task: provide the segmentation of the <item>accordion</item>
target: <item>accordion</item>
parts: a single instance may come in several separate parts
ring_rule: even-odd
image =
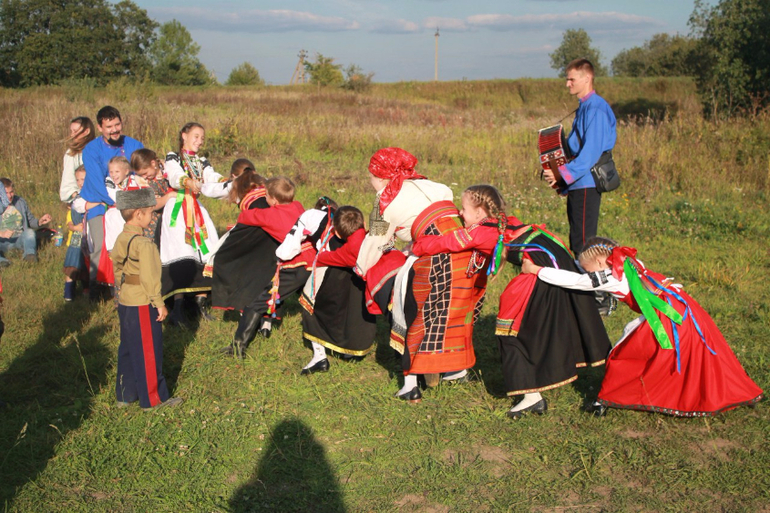
[[[551,170],[557,181],[551,186],[559,192],[564,188],[564,182],[558,170],[559,166],[565,164],[571,160],[572,156],[563,131],[563,126],[559,124],[539,130],[538,137],[538,146],[540,154],[540,162],[543,170]],[[541,170],[541,180],[543,175]]]

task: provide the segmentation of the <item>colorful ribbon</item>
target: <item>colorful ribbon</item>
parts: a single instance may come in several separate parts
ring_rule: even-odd
[[[673,347],[668,335],[662,322],[655,312],[657,310],[670,319],[674,323],[681,325],[683,318],[682,314],[676,311],[673,306],[645,288],[636,267],[631,258],[626,258],[624,262],[624,273],[629,284],[629,288],[641,311],[648,323],[659,345],[664,349],[672,349]],[[679,355],[677,350],[677,359],[679,359]]]

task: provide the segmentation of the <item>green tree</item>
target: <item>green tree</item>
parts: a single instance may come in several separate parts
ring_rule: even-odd
[[[695,74],[697,40],[693,38],[679,35],[671,36],[665,33],[656,34],[641,47],[636,47],[619,52],[612,62],[613,75],[619,76],[642,77],[675,76],[691,76]]]
[[[103,83],[119,76],[139,76],[147,70],[147,61],[142,54],[152,41],[152,31],[157,24],[132,2],[125,0],[113,6],[104,0],[1,0],[0,6],[0,83],[4,86],[22,86],[56,83],[66,79],[91,77]]]
[[[152,80],[160,84],[171,85],[208,85],[214,81],[209,72],[197,57],[201,47],[194,42],[188,30],[177,19],[160,25],[158,37],[149,49],[150,59],[153,65],[151,73]]]
[[[238,86],[242,85],[253,86],[260,86],[264,85],[264,81],[260,76],[258,71],[254,66],[247,62],[244,62],[232,70],[225,84],[226,85]]]
[[[767,107],[770,101],[770,0],[720,0],[716,6],[705,5],[701,0],[696,0],[690,24],[694,34],[699,37],[698,53],[697,86],[706,113],[713,117],[728,117],[742,112],[753,111]]]
[[[341,86],[344,82],[344,78],[341,69],[343,65],[334,64],[334,58],[326,57],[317,52],[315,62],[305,61],[304,65],[306,70],[310,76],[310,82],[322,86]]]
[[[564,32],[561,44],[549,55],[551,59],[551,67],[559,72],[559,77],[566,77],[566,66],[573,60],[579,58],[584,58],[589,60],[594,66],[594,71],[596,76],[607,76],[607,69],[600,63],[601,57],[599,50],[591,47],[591,39],[585,30],[581,29],[569,29]]]

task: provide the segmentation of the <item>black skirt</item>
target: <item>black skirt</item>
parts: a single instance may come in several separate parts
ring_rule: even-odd
[[[275,274],[277,266],[277,259],[275,252],[279,244],[260,227],[237,224],[231,231],[216,253],[213,269],[212,304],[213,308],[242,310],[256,299],[265,289],[270,287],[271,280]]]
[[[544,391],[572,382],[577,378],[577,368],[603,364],[609,352],[611,345],[592,293],[566,289],[548,284],[538,280],[532,290],[517,333],[513,335],[504,336],[498,335],[503,374],[507,396]],[[580,272],[571,255],[557,243],[542,233],[527,242],[541,246],[553,255],[559,268],[574,272]],[[554,268],[554,263],[545,251],[536,251],[528,253],[536,265]],[[508,258],[520,264],[520,253],[513,247]],[[522,243],[532,232],[522,235],[515,243]],[[501,304],[506,298],[501,296]]]
[[[302,307],[303,335],[306,339],[320,344],[338,353],[359,356],[366,355],[372,350],[376,332],[376,317],[367,311],[365,304],[365,283],[349,268],[329,267],[326,271],[314,302],[304,294],[301,300]]]

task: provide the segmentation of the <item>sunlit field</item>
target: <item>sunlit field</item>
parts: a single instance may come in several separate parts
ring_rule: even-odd
[[[712,418],[684,419],[617,409],[598,419],[582,411],[598,392],[604,368],[585,370],[574,384],[547,392],[549,413],[511,421],[504,416],[511,400],[505,397],[494,325],[499,294],[519,269],[509,265],[492,284],[473,338],[477,357],[473,383],[428,389],[420,405],[406,405],[394,398],[399,378],[384,319],[379,322],[376,351],[359,362],[331,357],[331,372],[306,377],[298,374],[312,354],[302,341],[300,308],[295,298],[288,302],[282,327],[268,339],[256,338],[243,361],[219,355],[235,331],[238,316],[218,311],[214,322],[195,324],[194,332],[164,327],[165,374],[173,393],[186,399],[179,408],[147,413],[135,406],[116,409],[114,388],[119,328],[113,303],[92,305],[83,296],[68,304],[62,300],[64,247],[43,246],[38,264],[28,264],[12,253],[13,266],[2,270],[4,334],[0,348],[0,454],[0,503],[7,511],[599,511],[767,511],[770,500],[770,417],[766,401]],[[112,104],[122,112],[125,132],[161,154],[177,149],[178,129],[193,120],[206,126],[206,151],[216,170],[226,175],[234,158],[249,157],[264,176],[291,176],[307,209],[321,193],[369,213],[374,197],[366,175],[369,157],[380,147],[400,146],[417,156],[419,173],[453,187],[457,203],[465,186],[490,182],[504,193],[509,213],[567,237],[565,203],[538,178],[537,129],[555,124],[577,107],[560,80],[376,84],[363,94],[305,86],[253,88],[163,88],[117,82],[99,90],[74,82],[65,87],[0,91],[0,175],[10,177],[37,216],[51,212],[55,225],[64,223],[66,211],[57,198],[68,120]],[[619,137],[614,154],[623,182],[619,190],[603,196],[599,233],[639,249],[639,256],[650,268],[674,277],[710,312],[749,375],[766,391],[770,386],[770,250],[769,165],[770,119],[765,115],[716,124],[703,119],[693,83],[685,79],[600,79],[596,88],[617,111]],[[203,199],[222,233],[238,217],[235,205]],[[604,321],[614,341],[633,313],[623,307]]]

